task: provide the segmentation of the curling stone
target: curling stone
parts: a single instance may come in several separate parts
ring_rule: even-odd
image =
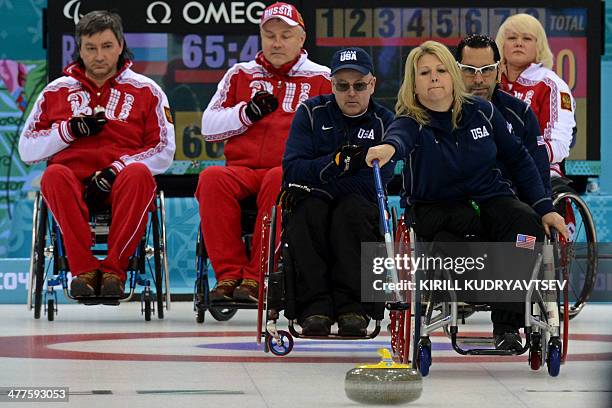
[[[379,363],[359,366],[348,371],[345,378],[345,392],[348,398],[359,403],[372,404],[401,404],[411,402],[419,398],[422,392],[422,378],[419,372],[407,364],[399,364],[394,362],[388,349],[382,348],[377,351],[383,359]]]

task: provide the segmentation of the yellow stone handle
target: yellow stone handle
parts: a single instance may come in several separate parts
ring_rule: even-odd
[[[386,348],[381,348],[377,350],[380,357],[381,357],[383,361],[387,360],[392,360],[392,356],[390,351]]]

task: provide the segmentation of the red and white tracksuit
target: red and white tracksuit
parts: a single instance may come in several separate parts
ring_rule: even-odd
[[[64,69],[66,75],[48,84],[38,98],[20,136],[19,151],[23,162],[30,163],[47,160],[48,164],[41,181],[41,191],[62,232],[70,269],[73,276],[97,269],[125,278],[129,258],[133,253],[146,227],[149,210],[153,208],[156,191],[154,175],[164,172],[172,162],[175,149],[175,136],[167,98],[159,86],[152,80],[131,70],[131,62],[127,61],[117,74],[99,88],[86,77],[82,67],[75,63]],[[108,255],[102,262],[91,254],[91,234],[88,222],[89,211],[83,199],[84,183],[93,173],[110,166],[118,173],[109,197],[113,218],[109,234]],[[104,106],[107,122],[100,132],[94,135],[77,138],[72,135],[68,121],[73,116],[92,114],[96,106]]]
[[[527,103],[532,108],[538,119],[551,165],[551,177],[563,176],[559,163],[569,156],[575,123],[575,101],[567,84],[551,70],[539,64],[533,63],[524,70],[514,82],[510,82],[504,73],[501,84],[502,89]]]
[[[259,53],[254,61],[237,64],[230,68],[223,78],[202,117],[202,133],[207,141],[227,140],[225,147],[226,167],[214,166],[206,168],[200,175],[196,194],[199,204],[202,230],[206,248],[216,275],[217,279],[259,279],[260,234],[263,215],[269,212],[280,190],[282,179],[281,162],[292,119],[299,103],[319,94],[332,93],[328,69],[309,60],[304,50],[297,59],[279,68],[275,68]],[[241,239],[241,215],[239,201],[256,194],[258,211],[254,233],[251,260],[247,259],[245,247]],[[252,123],[243,111],[255,92],[264,90],[275,95],[280,103],[278,109],[257,122]]]

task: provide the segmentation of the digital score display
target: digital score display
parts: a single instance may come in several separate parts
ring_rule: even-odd
[[[357,8],[353,2],[339,0],[333,3],[319,0],[312,0],[304,4],[305,21],[315,21],[314,36],[309,39],[309,49],[314,60],[320,63],[328,64],[334,52],[341,47],[360,46],[372,54],[377,82],[376,98],[393,110],[403,76],[405,60],[411,49],[427,40],[435,40],[447,45],[453,53],[460,40],[469,34],[486,34],[494,39],[500,26],[507,17],[519,13],[531,14],[541,22],[547,34],[550,47],[554,55],[554,71],[567,82],[577,103],[576,116],[578,131],[577,144],[572,148],[570,160],[599,160],[600,124],[599,106],[600,100],[599,64],[600,46],[600,4],[596,1],[584,1],[584,7],[576,7],[576,2],[571,2],[572,7],[564,7],[564,1],[555,2],[555,7],[545,7],[542,2],[514,2],[501,7],[501,2],[479,1],[480,7],[469,7],[470,2],[455,3],[436,1],[404,7],[405,1],[384,1],[360,2]]]

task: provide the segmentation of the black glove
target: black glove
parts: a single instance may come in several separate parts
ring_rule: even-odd
[[[293,183],[289,183],[286,187],[283,188],[277,199],[277,204],[282,206],[282,208],[287,214],[291,214],[295,209],[298,203],[311,194],[311,188],[307,186]]]
[[[104,207],[107,199],[110,194],[112,186],[116,178],[115,170],[110,167],[108,167],[97,173],[92,174],[86,184],[84,192],[84,200],[90,209],[97,210]]]
[[[72,118],[68,121],[72,135],[76,138],[93,135],[99,132],[106,123],[106,119],[103,115],[78,116]]]
[[[271,113],[277,109],[279,104],[275,96],[265,91],[258,91],[248,103],[245,109],[245,113],[249,119],[253,122],[259,121],[265,116]]]
[[[351,173],[363,168],[367,167],[365,160],[368,148],[364,146],[350,145],[344,145],[339,148],[334,155],[333,162],[341,170],[342,174],[347,173]]]

